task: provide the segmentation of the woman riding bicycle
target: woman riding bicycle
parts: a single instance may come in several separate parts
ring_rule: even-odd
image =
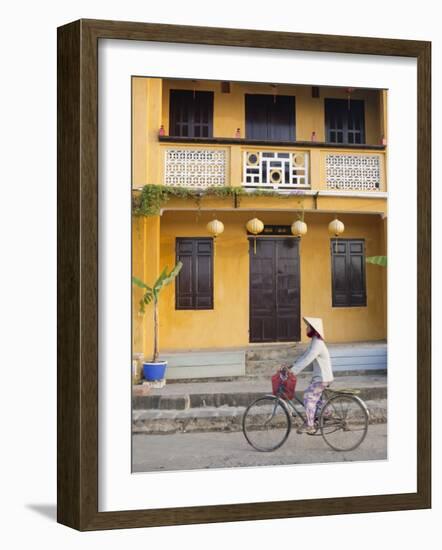
[[[306,423],[297,430],[297,433],[306,433],[311,434],[315,433],[314,421],[317,408],[321,403],[322,392],[334,380],[332,369],[331,361],[329,352],[324,341],[324,333],[322,319],[309,317],[302,317],[307,326],[307,335],[311,340],[310,344],[305,353],[296,360],[291,368],[295,376],[313,362],[313,375],[310,384],[304,392],[304,405],[306,413]]]

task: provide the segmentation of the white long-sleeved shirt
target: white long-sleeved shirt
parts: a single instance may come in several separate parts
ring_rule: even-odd
[[[296,375],[313,362],[313,374],[312,381],[321,381],[327,383],[332,382],[334,378],[333,375],[331,361],[329,352],[323,340],[313,335],[309,346],[302,356],[299,357],[294,363],[291,368],[294,374]]]

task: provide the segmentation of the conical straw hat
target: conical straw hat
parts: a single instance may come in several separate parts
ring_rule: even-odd
[[[303,317],[303,320],[309,325],[323,338],[325,338],[324,334],[323,323],[321,318],[305,317]]]

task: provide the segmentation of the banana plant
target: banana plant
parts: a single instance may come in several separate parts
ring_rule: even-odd
[[[153,285],[152,287],[148,285],[140,279],[132,277],[133,284],[142,289],[144,293],[139,303],[139,310],[141,314],[145,314],[146,306],[153,302],[154,334],[154,342],[152,362],[157,362],[159,355],[158,343],[159,339],[159,299],[160,291],[166,286],[172,282],[179,273],[182,267],[182,262],[178,262],[172,270],[168,274],[168,267],[165,267],[160,275]]]
[[[372,256],[366,258],[366,262],[369,263],[382,266],[385,267],[387,267],[387,256]]]

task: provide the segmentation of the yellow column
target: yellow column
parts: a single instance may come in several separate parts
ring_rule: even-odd
[[[153,216],[133,218],[132,241],[132,274],[151,287],[159,275],[160,251],[160,216]],[[139,311],[140,307],[139,303],[143,295],[143,290],[132,284],[132,314],[133,356],[142,356],[150,360],[153,351],[153,336],[154,332],[153,317],[153,308],[152,304],[147,305],[143,316]]]
[[[234,145],[230,147],[230,160],[229,158],[230,166],[230,186],[241,186],[242,182],[243,154],[240,145]]]
[[[148,115],[148,107],[147,103],[148,91],[148,79],[144,78],[132,78],[132,117],[133,139],[133,154],[132,161],[133,181],[132,183],[133,187],[142,187],[147,181],[147,134],[146,130]]]
[[[132,284],[132,349],[133,371],[133,382],[136,383],[140,381],[141,377],[142,362],[144,357],[143,348],[144,350],[144,320],[142,315],[139,311],[139,303],[143,295],[142,289]],[[132,275],[144,281],[145,280],[144,257],[145,223],[145,218],[141,217],[133,217],[132,222]]]
[[[158,132],[161,124],[162,110],[162,80],[158,78],[145,78],[137,77],[132,79],[133,117],[133,187],[140,187],[147,184],[160,184],[160,169],[161,163],[160,152],[160,145],[158,139]]]
[[[160,144],[158,140],[158,132],[162,122],[162,79],[155,78],[148,79],[148,95],[147,102],[149,115],[147,121],[146,133],[147,135],[147,183],[159,185],[163,183],[161,176],[162,157]]]
[[[379,95],[379,106],[380,114],[379,118],[380,122],[380,136],[387,138],[387,130],[388,132],[387,123],[387,102],[388,94],[387,90],[380,90]]]
[[[312,190],[319,190],[323,185],[323,172],[321,164],[323,160],[323,156],[321,154],[321,150],[316,148],[310,149],[310,184]]]
[[[132,275],[144,281],[145,276],[144,267],[144,246],[145,218],[139,217],[134,217],[132,221]],[[143,352],[143,344],[144,334],[142,317],[139,313],[139,302],[143,294],[141,289],[133,285],[132,288],[132,323],[133,351],[135,355]]]
[[[388,259],[387,261],[387,267],[383,269],[382,283],[383,295],[383,299],[384,333],[384,337],[387,338],[388,327],[387,323],[388,315],[388,309],[387,305],[388,301],[388,287],[387,283],[388,267]],[[388,258],[387,241],[388,237],[387,235],[388,223],[388,219],[386,215],[381,219],[381,240],[380,238],[381,250],[380,255],[384,255]]]
[[[380,172],[380,191],[385,192],[387,191],[387,168],[386,163],[387,165],[387,159],[385,154],[381,154],[380,157],[381,157]]]

